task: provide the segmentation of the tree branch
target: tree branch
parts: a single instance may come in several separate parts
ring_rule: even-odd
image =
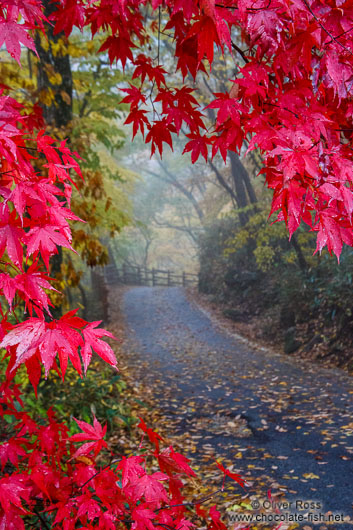
[[[321,28],[331,39],[331,41],[334,41],[351,55],[352,55],[352,52],[341,43],[337,40],[337,37],[333,36],[325,27],[320,21],[311,8],[307,1],[308,0],[303,0],[304,3],[307,8],[315,20]]]
[[[232,48],[234,49],[240,54],[245,63],[249,63],[249,59],[246,56],[243,50],[242,50],[232,41],[231,40]]]

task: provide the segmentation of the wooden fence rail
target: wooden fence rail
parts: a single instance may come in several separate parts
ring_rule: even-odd
[[[154,268],[150,269],[143,267],[122,265],[122,267],[116,267],[114,264],[106,265],[104,272],[107,283],[120,283],[130,285],[159,286],[166,286],[170,287],[175,286],[185,286],[194,285],[198,283],[198,274],[183,272],[179,273],[169,270],[163,270]]]

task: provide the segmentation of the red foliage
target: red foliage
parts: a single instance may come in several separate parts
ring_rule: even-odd
[[[128,89],[129,95],[123,100],[132,107],[125,123],[133,123],[133,134],[147,130],[146,142],[151,142],[152,154],[158,149],[161,155],[165,142],[172,148],[172,136],[184,126],[190,139],[184,151],[191,151],[192,163],[196,162],[200,155],[207,159],[210,149],[212,157],[219,151],[225,160],[229,150],[240,152],[244,142],[249,142],[248,151],[259,148],[264,157],[264,172],[268,187],[273,190],[272,213],[278,211],[277,218],[286,222],[291,235],[303,220],[317,235],[317,251],[326,246],[339,257],[343,243],[352,245],[352,186],[353,152],[351,146],[353,127],[352,119],[353,49],[352,42],[353,10],[350,2],[321,0],[293,0],[290,4],[285,0],[201,0],[148,0],[100,1],[85,7],[81,1],[65,0],[54,17],[60,21],[60,29],[71,30],[72,18],[66,17],[66,28],[63,14],[69,9],[80,13],[80,26],[91,26],[93,34],[100,29],[110,28],[112,33],[100,49],[107,51],[111,60],[121,61],[123,67],[128,60],[133,70],[133,78],[140,78],[140,86]],[[183,78],[189,73],[193,78],[212,67],[215,46],[226,53],[233,49],[234,59],[239,59],[237,79],[229,93],[216,94],[209,106],[218,110],[216,123],[206,134],[199,103],[190,89],[172,87],[173,79],[159,63],[140,47],[150,40],[149,30],[159,28],[155,21],[148,27],[143,18],[147,4],[154,10],[162,9],[167,22],[160,30],[173,37],[177,67]],[[246,53],[231,38],[236,33],[241,35]],[[158,118],[150,109],[158,104]],[[147,78],[153,83],[152,89],[146,82]]]
[[[291,235],[303,221],[318,233],[317,251],[325,246],[339,257],[343,243],[353,245],[352,216],[353,51],[352,46],[353,9],[350,2],[321,0],[219,0],[126,0],[99,0],[93,3],[80,0],[61,0],[51,18],[55,31],[70,34],[72,28],[89,26],[92,32],[111,30],[101,48],[110,58],[132,66],[138,85],[127,88],[124,101],[132,109],[125,123],[133,123],[133,134],[147,132],[145,140],[162,154],[165,142],[172,148],[174,135],[186,127],[189,140],[184,151],[191,151],[192,162],[220,152],[225,160],[229,150],[239,152],[246,140],[249,150],[259,148],[264,156],[264,174],[273,194],[272,212],[279,211],[278,219],[286,222]],[[0,338],[8,359],[6,377],[0,388],[0,417],[12,417],[11,429],[0,444],[0,459],[3,475],[0,481],[0,528],[21,529],[28,519],[44,527],[71,529],[84,528],[150,530],[157,528],[184,530],[192,528],[182,490],[184,476],[195,476],[186,459],[172,448],[160,449],[161,437],[141,421],[140,426],[153,445],[153,451],[115,460],[102,469],[95,461],[108,446],[104,438],[105,430],[95,418],[92,425],[76,420],[82,432],[69,438],[66,426],[57,422],[51,409],[45,422],[35,423],[23,409],[20,390],[12,381],[17,369],[23,363],[35,388],[44,370],[46,374],[54,368],[64,378],[69,359],[80,376],[89,366],[93,351],[114,367],[117,362],[111,347],[101,339],[111,334],[77,317],[74,310],[58,320],[51,318],[48,290],[53,290],[52,280],[42,269],[50,270],[50,260],[61,247],[71,248],[70,220],[79,220],[70,209],[72,170],[80,175],[77,153],[72,153],[64,141],[59,144],[45,133],[38,105],[29,114],[16,100],[0,92],[0,255],[3,271],[0,275],[0,291],[6,300],[1,309]],[[215,46],[243,59],[229,94],[216,94],[209,106],[218,112],[215,126],[207,131],[195,92],[191,88],[170,86],[166,69],[142,50],[149,38],[145,14],[147,5],[153,10],[163,9],[168,18],[165,30],[173,33],[178,70],[184,79],[189,73],[193,78],[212,67]],[[7,0],[0,6],[0,41],[19,64],[21,44],[35,50],[31,30],[43,28],[44,18],[39,0]],[[196,501],[197,515],[206,519],[208,528],[225,528],[216,509],[201,510]],[[30,317],[14,326],[8,320],[21,299]],[[225,476],[243,485],[242,478],[217,464]],[[245,53],[231,39],[239,31],[247,49]],[[45,173],[38,172],[36,160],[40,157]],[[155,467],[147,468],[152,458]]]
[[[112,530],[118,526],[128,529],[150,530],[162,527],[179,530],[187,530],[195,525],[187,518],[189,505],[183,502],[184,478],[196,476],[185,458],[171,448],[160,449],[162,438],[141,420],[140,427],[153,445],[153,452],[141,447],[141,454],[115,459],[104,438],[107,430],[94,417],[92,425],[76,419],[81,432],[69,437],[66,425],[57,422],[53,411],[49,410],[46,418],[37,423],[25,412],[19,387],[12,382],[19,367],[25,365],[35,392],[44,368],[45,376],[53,369],[64,379],[69,360],[80,376],[87,371],[94,351],[113,367],[117,367],[113,349],[102,338],[115,338],[107,331],[97,327],[99,322],[88,323],[71,311],[57,319],[52,318],[48,291],[53,290],[52,279],[43,269],[50,271],[50,260],[61,246],[72,250],[69,220],[80,220],[70,209],[72,170],[81,176],[77,153],[71,152],[64,141],[60,143],[45,133],[39,105],[29,115],[17,101],[0,93],[0,197],[0,255],[3,270],[0,274],[0,291],[5,299],[1,306],[0,347],[6,349],[7,366],[4,381],[0,387],[0,420],[4,429],[0,450],[1,477],[0,482],[0,528],[22,530],[28,522],[31,527],[72,529],[77,528]],[[202,124],[196,101],[188,88],[174,91],[172,100],[162,93],[166,71],[149,58],[139,55],[136,59],[135,76],[143,82],[146,77],[160,89],[160,99],[169,115],[151,125],[144,110],[137,108],[147,100],[134,86],[127,90],[126,102],[131,104],[132,112],[128,120],[134,122],[134,134],[146,125],[149,129],[147,139],[162,153],[164,141],[172,146],[171,132],[179,131],[184,120],[195,133]],[[52,19],[57,21],[55,32],[63,30],[69,35],[73,25],[91,24],[93,33],[106,25],[108,11],[113,34],[102,46],[102,51],[108,50],[111,60],[133,61],[133,35],[139,35],[140,44],[144,42],[141,16],[124,3],[86,8],[83,3],[69,0],[65,3]],[[34,42],[28,31],[42,26],[44,18],[38,0],[27,2],[9,0],[0,9],[0,44],[4,42],[10,54],[20,63],[20,42],[34,51]],[[13,324],[16,309],[21,301],[30,315],[24,321]],[[212,511],[202,513],[210,526],[216,520]],[[110,463],[103,467],[96,462],[104,452]]]

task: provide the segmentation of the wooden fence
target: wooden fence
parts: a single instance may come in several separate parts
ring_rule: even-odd
[[[173,287],[174,286],[185,286],[196,285],[198,282],[198,275],[196,274],[184,272],[180,273],[177,273],[170,270],[150,269],[143,267],[123,265],[123,266],[119,268],[112,264],[105,267],[105,277],[107,283],[120,283],[130,285],[157,286]]]

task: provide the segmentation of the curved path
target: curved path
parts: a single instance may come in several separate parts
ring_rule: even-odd
[[[283,491],[286,499],[314,500],[320,502],[323,512],[342,513],[353,520],[353,379],[339,370],[331,370],[252,347],[219,328],[197,307],[188,301],[181,288],[137,287],[127,291],[124,296],[123,310],[127,326],[130,353],[127,362],[133,363],[143,381],[153,387],[154,396],[163,412],[170,421],[177,433],[191,432],[199,453],[210,452],[235,462],[235,468],[245,475],[254,477],[253,491],[259,488]],[[349,522],[335,526],[343,530],[353,528]]]

